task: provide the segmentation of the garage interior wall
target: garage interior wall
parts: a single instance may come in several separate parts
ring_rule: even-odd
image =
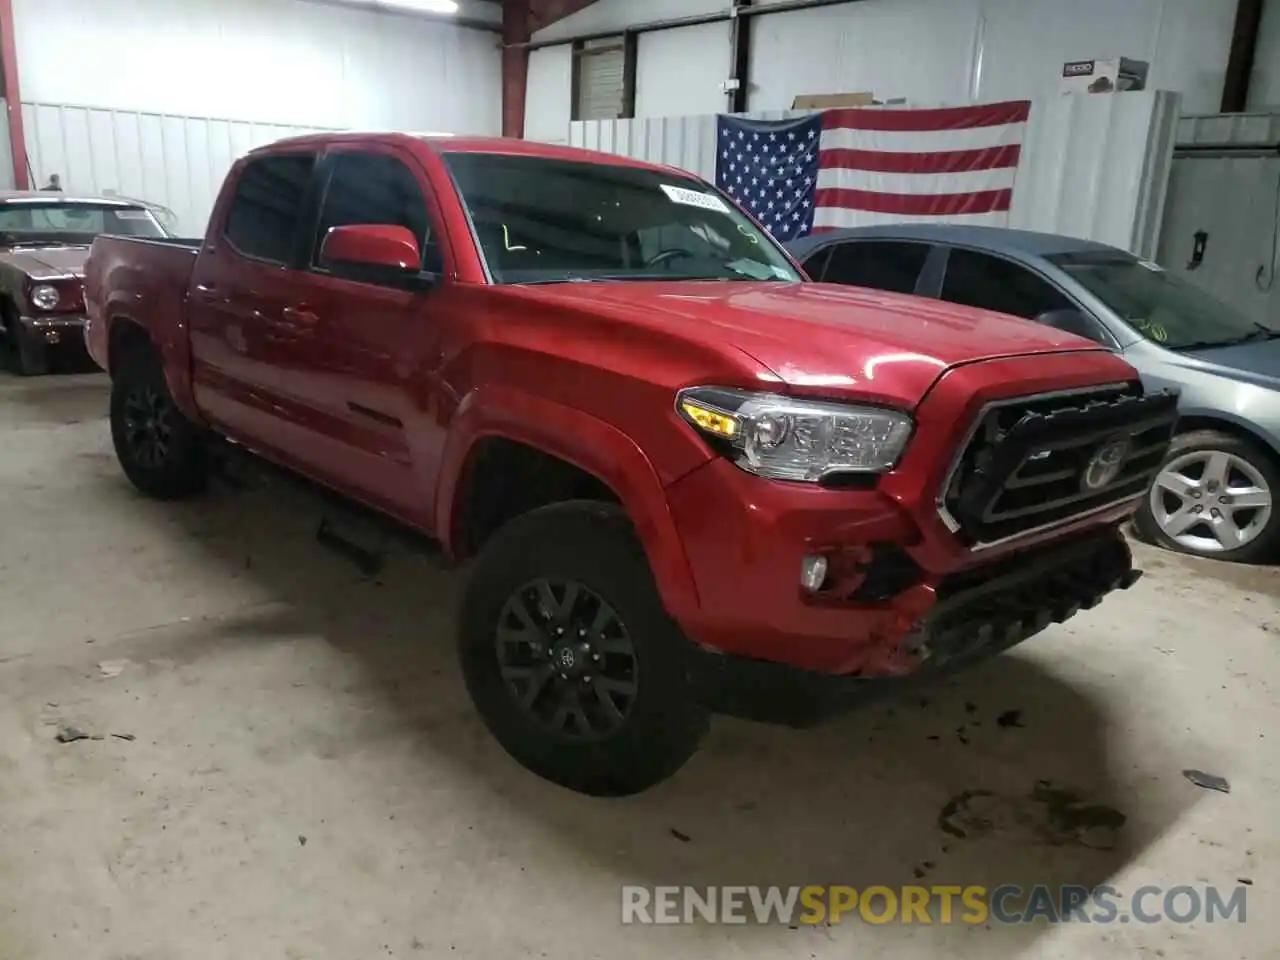
[[[1185,113],[1215,113],[1219,110],[1237,0],[978,0],[860,0],[851,3],[754,17],[751,35],[752,75],[747,107],[752,111],[787,109],[797,94],[872,90],[881,99],[900,97],[922,104],[1055,96],[1064,61],[1122,55],[1151,62],[1149,87],[1179,92]],[[731,74],[728,22],[641,33],[638,39],[636,117],[680,116],[725,110],[728,100],[718,87]],[[624,28],[641,22],[723,12],[727,0],[652,0],[642,5],[626,0],[602,0],[533,35],[536,43]],[[527,137],[565,140],[571,87],[568,45],[539,48],[531,54],[540,83],[530,84],[526,107]],[[1280,101],[1280,0],[1267,0],[1250,105],[1256,110]],[[780,0],[754,0],[758,8]]]
[[[201,232],[218,185],[231,161],[250,147],[304,131],[348,128],[498,134],[501,127],[501,73],[498,34],[432,19],[304,0],[141,0],[110,4],[95,0],[12,0],[29,168],[39,183],[58,172],[68,190],[99,193],[111,190],[173,208],[182,233]],[[496,4],[464,0],[459,14],[499,25],[501,12]]]

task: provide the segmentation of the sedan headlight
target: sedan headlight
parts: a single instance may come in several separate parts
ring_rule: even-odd
[[[42,310],[54,310],[58,305],[61,298],[60,292],[57,287],[45,284],[32,287],[30,296],[33,305]]]
[[[882,473],[892,468],[903,453],[914,424],[906,413],[880,408],[813,401],[727,388],[693,388],[679,392],[676,406],[680,414],[743,469],[770,479],[816,482],[829,475],[843,473]]]

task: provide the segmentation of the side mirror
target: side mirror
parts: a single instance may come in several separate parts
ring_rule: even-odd
[[[1046,312],[1034,318],[1035,322],[1058,330],[1076,335],[1097,342],[1099,338],[1097,324],[1093,319],[1081,311],[1074,308],[1064,308]]]
[[[363,268],[402,274],[417,274],[421,268],[421,251],[417,240],[406,227],[392,225],[359,224],[334,227],[329,230],[321,246],[320,263],[328,267]]]

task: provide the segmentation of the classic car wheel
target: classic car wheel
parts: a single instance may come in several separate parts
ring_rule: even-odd
[[[510,522],[484,547],[468,584],[459,623],[459,654],[468,690],[488,729],[511,756],[532,772],[570,789],[598,797],[636,794],[673,775],[695,752],[708,727],[708,713],[697,703],[685,672],[684,636],[663,608],[644,553],[624,512],[613,504],[570,501],[541,508]]]
[[[1270,456],[1254,444],[1233,435],[1208,430],[1189,433],[1176,438],[1134,521],[1142,538],[1180,552],[1236,562],[1256,562],[1271,558],[1280,546],[1280,510],[1274,500],[1280,493],[1280,471]]]
[[[136,350],[122,358],[113,379],[110,406],[112,438],[118,459],[126,475],[138,490],[150,497],[167,500],[186,498],[204,490],[208,477],[206,447],[202,431],[182,414],[171,398],[159,359],[151,348]]]

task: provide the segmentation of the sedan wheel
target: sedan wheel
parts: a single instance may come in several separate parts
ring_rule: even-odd
[[[1280,515],[1273,500],[1280,490],[1280,477],[1269,457],[1250,443],[1228,435],[1205,431],[1177,437],[1168,459],[1156,477],[1136,520],[1139,531],[1148,539],[1180,552],[1215,558],[1251,562],[1264,559],[1280,541]]]

